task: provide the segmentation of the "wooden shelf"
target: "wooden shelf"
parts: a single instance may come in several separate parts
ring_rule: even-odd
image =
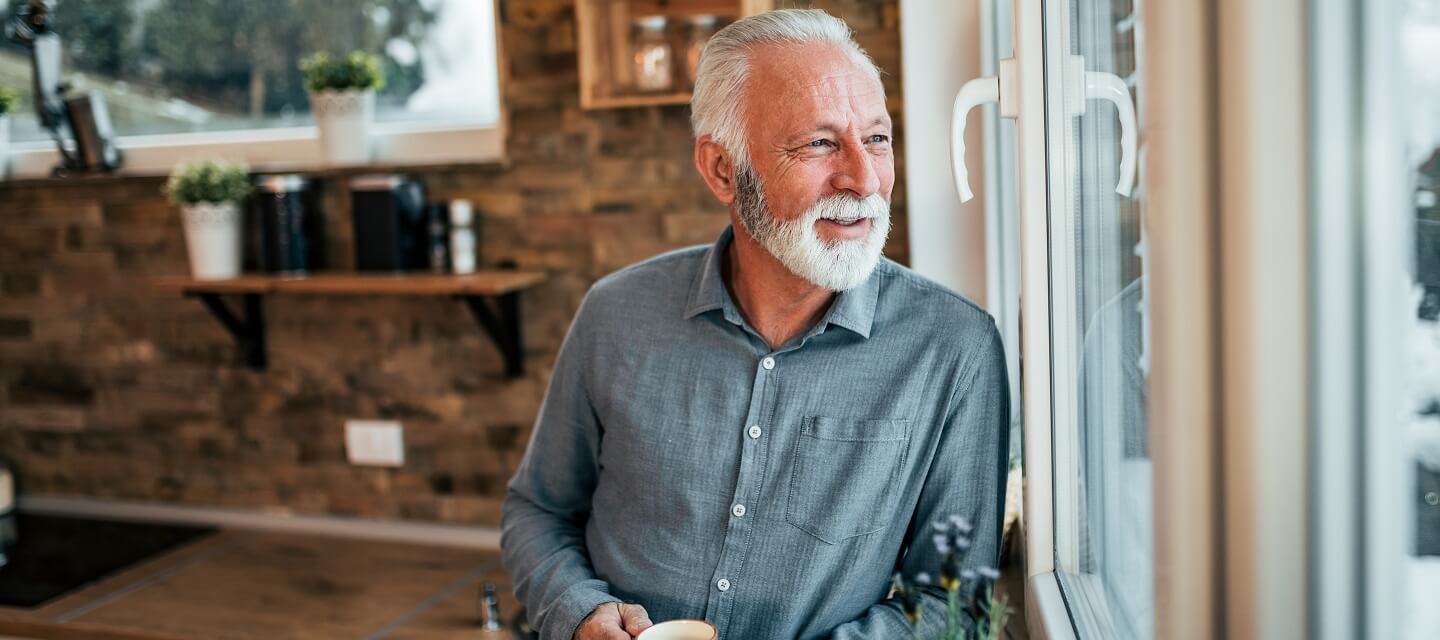
[[[152,280],[152,286],[158,289],[186,293],[215,293],[224,294],[257,293],[261,294],[282,293],[344,295],[413,295],[420,296],[469,295],[496,296],[530,288],[544,281],[546,276],[540,272],[488,271],[463,275],[441,274],[357,274],[353,273],[319,274],[303,276],[279,276],[247,275],[225,280],[199,280],[188,277],[159,277]]]
[[[688,92],[680,93],[597,97],[591,98],[586,108],[593,109],[599,109],[688,104],[691,100],[692,94]]]
[[[522,291],[537,286],[545,280],[544,273],[501,270],[461,275],[443,274],[376,274],[340,273],[290,276],[247,275],[225,280],[199,280],[189,277],[160,277],[152,279],[152,286],[159,290],[176,292],[199,299],[215,317],[234,337],[240,359],[253,369],[264,370],[267,366],[263,297],[270,294],[438,296],[452,297],[463,302],[501,353],[509,376],[516,377],[524,375],[523,349],[519,297]],[[240,295],[242,306],[239,314],[221,298],[225,295]]]

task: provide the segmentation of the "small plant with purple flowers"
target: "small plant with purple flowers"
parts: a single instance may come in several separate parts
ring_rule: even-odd
[[[993,586],[999,575],[998,570],[986,566],[973,569],[962,568],[961,563],[972,543],[973,526],[965,517],[954,515],[932,523],[932,540],[936,550],[942,557],[938,585],[930,574],[923,572],[917,574],[908,582],[898,572],[894,578],[894,591],[912,628],[914,640],[1000,640],[1010,613],[1006,597],[996,597]],[[919,630],[922,594],[937,587],[944,589],[946,600],[946,620],[943,635],[933,639],[922,639]]]

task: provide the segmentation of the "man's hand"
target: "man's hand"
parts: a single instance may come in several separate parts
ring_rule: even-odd
[[[580,624],[574,635],[574,640],[628,640],[639,635],[643,631],[653,625],[645,609],[641,605],[624,604],[611,602],[600,605]]]

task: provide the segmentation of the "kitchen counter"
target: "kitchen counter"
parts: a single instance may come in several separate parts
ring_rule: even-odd
[[[0,607],[0,637],[51,638],[70,640],[167,640],[175,638],[346,638],[477,637],[479,588],[487,582],[496,584],[502,614],[508,619],[518,610],[500,564],[498,552],[277,533],[225,530],[164,554],[34,609]]]

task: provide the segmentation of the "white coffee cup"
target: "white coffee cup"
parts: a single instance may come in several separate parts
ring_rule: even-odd
[[[718,640],[718,633],[715,627],[705,621],[693,620],[674,620],[656,624],[642,632],[636,640]]]

